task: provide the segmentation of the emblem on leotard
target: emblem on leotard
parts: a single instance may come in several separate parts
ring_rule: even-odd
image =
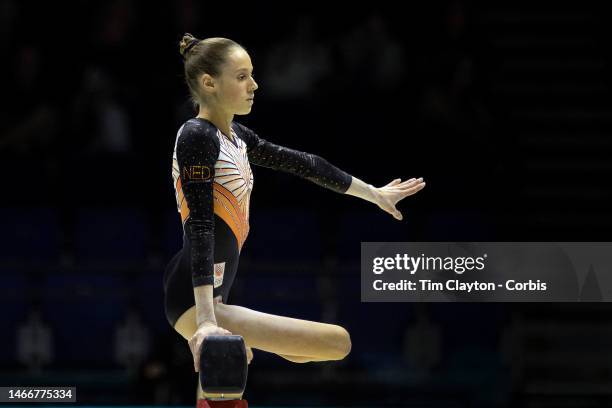
[[[204,181],[210,179],[211,175],[210,169],[208,166],[198,165],[193,165],[191,166],[184,166],[182,170],[182,176],[185,181]]]
[[[222,285],[223,281],[225,265],[225,262],[221,263],[219,263],[214,265],[214,288],[216,288]]]

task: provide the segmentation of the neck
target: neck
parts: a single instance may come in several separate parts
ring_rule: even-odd
[[[224,112],[218,109],[214,109],[210,107],[206,106],[200,105],[198,116],[196,117],[205,119],[211,122],[223,133],[227,136],[231,138],[231,125],[233,118],[233,114]]]

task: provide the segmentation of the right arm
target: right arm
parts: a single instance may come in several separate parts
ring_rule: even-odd
[[[214,165],[218,157],[219,151],[218,141],[215,135],[197,128],[186,128],[178,139],[176,150],[182,188],[188,209],[188,213],[184,220],[184,229],[191,248],[191,254],[190,264],[197,314],[197,324],[206,322],[217,324],[214,317],[212,296],[214,261],[214,221],[213,198]]]
[[[186,236],[191,248],[191,257],[190,261],[196,309],[196,319],[197,329],[193,337],[188,341],[194,357],[194,367],[197,372],[199,368],[199,350],[205,335],[218,334],[230,334],[226,330],[218,328],[214,312],[213,296],[214,268],[214,213],[213,194],[214,166],[219,154],[219,143],[216,135],[210,132],[196,128],[186,128],[178,139],[176,149],[181,185],[188,209],[188,213],[184,221],[184,227]]]

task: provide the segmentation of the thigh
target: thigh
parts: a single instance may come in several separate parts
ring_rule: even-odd
[[[346,348],[350,349],[350,338],[347,332],[341,326],[286,317],[259,312],[244,307],[219,303],[214,307],[218,325],[235,334],[243,336],[247,346],[281,355],[294,356],[309,356],[324,359],[346,354]],[[186,339],[190,338],[196,330],[195,313],[195,307],[192,307],[179,318],[174,328]]]

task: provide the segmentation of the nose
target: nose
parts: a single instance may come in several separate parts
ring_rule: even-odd
[[[251,78],[252,84],[252,92],[258,89],[258,85],[254,79],[255,78]]]

